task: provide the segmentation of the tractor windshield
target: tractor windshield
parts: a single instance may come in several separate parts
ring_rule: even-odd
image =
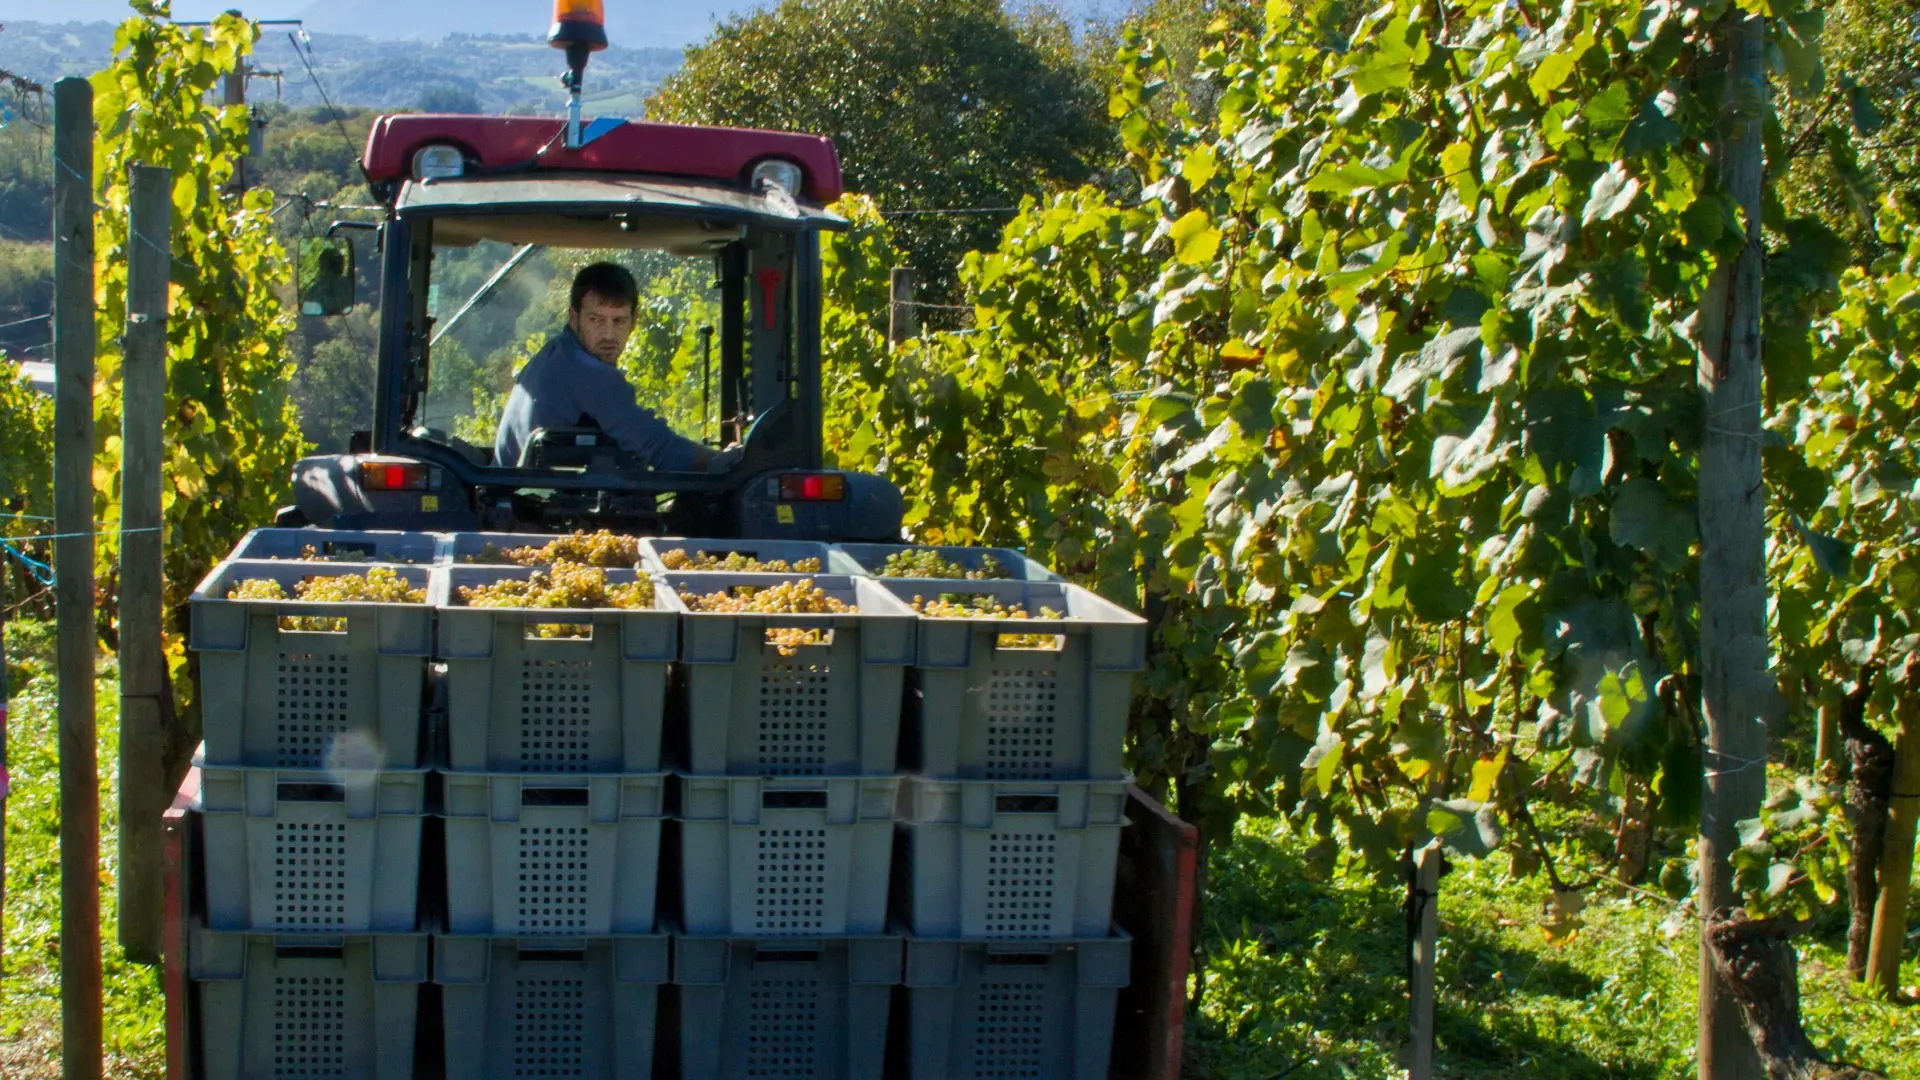
[[[637,400],[686,437],[712,445],[719,439],[717,385],[721,315],[720,260],[717,254],[689,254],[649,247],[583,248],[486,240],[449,244],[439,239],[451,229],[437,229],[426,305],[432,328],[426,390],[412,424],[415,437],[456,447],[476,464],[489,464],[498,423],[516,372],[568,323],[571,285],[577,272],[593,263],[612,263],[629,270],[639,288],[634,328],[616,365],[636,391]]]

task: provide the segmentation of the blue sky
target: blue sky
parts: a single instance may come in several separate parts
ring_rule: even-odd
[[[307,18],[312,30],[383,37],[432,36],[458,31],[485,33],[539,33],[545,30],[552,9],[549,0],[363,0],[174,0],[174,17],[184,20],[204,19],[235,6],[255,18]],[[695,0],[606,0],[610,36],[621,45],[679,47],[704,37],[716,17],[764,6],[750,0],[734,2]],[[125,0],[0,0],[0,21],[117,21],[129,14]],[[1115,15],[1131,6],[1124,0],[1060,0],[1054,5],[1077,17]]]

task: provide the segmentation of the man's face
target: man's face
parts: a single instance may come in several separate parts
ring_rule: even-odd
[[[634,309],[629,302],[608,299],[589,291],[583,296],[579,307],[570,311],[568,325],[589,352],[602,361],[611,365],[617,362],[634,328]]]

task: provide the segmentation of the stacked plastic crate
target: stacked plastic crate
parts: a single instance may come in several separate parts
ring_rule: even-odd
[[[870,579],[837,571],[824,544],[689,539],[642,541],[642,557],[683,610],[680,658],[685,710],[675,753],[680,767],[677,846],[678,919],[673,976],[678,1003],[680,1076],[687,1080],[760,1076],[806,1076],[829,1080],[877,1080],[883,1067],[891,996],[901,977],[901,940],[888,934],[886,898],[899,777],[895,774],[903,684],[914,640],[912,614]],[[784,584],[816,587],[845,610],[810,614],[703,610],[702,597],[741,596]],[[683,568],[703,555],[755,568],[739,572]],[[790,572],[763,572],[783,563]]]
[[[538,545],[543,538],[453,534],[430,599],[438,620],[434,657],[443,666],[445,929],[435,936],[433,980],[440,991],[447,1077],[575,1076],[643,1080],[653,1075],[659,990],[668,980],[668,941],[655,923],[667,778],[661,763],[669,670],[678,649],[679,614],[657,593],[651,608],[469,607],[463,590],[550,571],[549,565],[475,565],[485,547]],[[629,567],[603,569],[608,586],[629,584],[643,573]]]
[[[267,1076],[401,1077],[413,1068],[419,989],[428,977],[428,941],[419,919],[420,866],[427,783],[422,704],[431,649],[432,610],[423,603],[315,602],[297,599],[301,581],[367,572],[383,563],[412,590],[426,591],[435,538],[421,534],[257,530],[202,582],[191,598],[191,646],[198,654],[205,740],[198,763],[202,772],[204,914],[192,930],[189,967],[200,1000],[198,1041],[206,1080]],[[285,599],[232,599],[241,582],[262,582],[251,594],[284,593]]]
[[[906,727],[899,855],[894,882],[898,923],[905,930],[906,1064],[914,1080],[981,1075],[1097,1080],[1107,1075],[1117,992],[1129,978],[1130,943],[1110,926],[1111,907],[1127,791],[1121,755],[1133,675],[1144,665],[1144,621],[1009,550],[933,548],[936,560],[975,578],[876,577],[876,581],[904,602],[929,609],[917,622],[916,659]],[[842,544],[837,551],[871,574],[887,574],[890,555],[927,549]],[[934,617],[932,604],[944,604],[950,617]]]

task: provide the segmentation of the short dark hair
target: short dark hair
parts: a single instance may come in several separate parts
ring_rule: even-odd
[[[638,292],[636,280],[627,269],[614,263],[598,262],[587,266],[578,271],[571,286],[570,307],[577,312],[581,307],[583,298],[590,293],[606,301],[624,302],[630,307],[637,307]]]

